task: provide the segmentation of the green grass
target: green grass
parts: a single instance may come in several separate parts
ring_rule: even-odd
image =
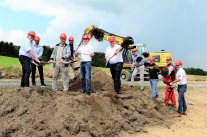
[[[101,67],[97,67],[103,71],[110,71],[110,69],[109,68]]]
[[[0,67],[11,67],[12,66],[13,67],[20,66],[20,64],[18,58],[4,56],[0,56]]]

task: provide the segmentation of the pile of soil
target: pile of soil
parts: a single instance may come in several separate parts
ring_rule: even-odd
[[[145,91],[143,92],[135,91],[130,87],[126,85],[122,85],[122,94],[116,94],[113,90],[113,85],[110,77],[100,70],[93,68],[92,73],[92,79],[93,91],[94,93],[89,96],[80,92],[80,78],[76,83],[72,85],[69,92],[52,92],[47,89],[36,88],[12,89],[1,89],[0,94],[0,137],[18,136],[25,137],[30,136],[47,137],[51,136],[66,137],[70,136],[71,137],[77,136],[78,137],[111,137],[118,136],[123,132],[133,133],[142,132],[146,132],[145,127],[161,124],[167,126],[172,122],[171,111],[166,107],[164,107],[159,101],[153,101],[150,97],[149,92]]]

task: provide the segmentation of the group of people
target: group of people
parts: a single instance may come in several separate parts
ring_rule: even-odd
[[[167,65],[165,69],[167,69],[167,73],[169,73],[165,76],[163,76],[159,75],[160,70],[158,66],[155,63],[155,58],[150,56],[149,61],[150,64],[146,66],[147,70],[149,71],[150,83],[152,91],[152,98],[155,99],[158,97],[158,91],[157,87],[158,81],[159,79],[163,79],[163,81],[166,85],[165,94],[165,98],[164,103],[167,107],[169,104],[169,99],[171,102],[171,106],[175,108],[176,108],[176,100],[175,96],[174,89],[176,86],[176,82],[178,86],[178,95],[179,93],[178,100],[179,103],[178,108],[178,116],[185,115],[186,115],[187,106],[186,103],[184,94],[187,90],[187,79],[186,74],[183,68],[182,67],[182,61],[178,59],[175,63],[175,67],[173,64],[171,55],[166,58]],[[133,50],[132,48],[133,59],[132,67],[133,65],[133,72],[131,78],[131,87],[134,81],[134,77],[139,73],[140,77],[141,91],[145,90],[144,89],[144,68],[145,70],[143,58],[142,59],[138,61],[137,58],[141,57],[141,55],[138,55],[138,49],[134,48]]]
[[[74,77],[70,80],[75,80],[77,73],[73,62],[80,60],[80,75],[82,83],[82,92],[89,95],[92,93],[91,82],[91,65],[92,57],[94,54],[93,47],[89,43],[90,35],[84,34],[82,37],[82,42],[76,51],[74,53],[74,47],[73,45],[74,39],[72,36],[68,38],[69,44],[66,43],[67,37],[65,33],[61,33],[59,39],[60,37],[60,41],[54,48],[52,54],[48,62],[52,64],[53,68],[52,88],[53,92],[58,90],[58,78],[61,72],[63,79],[63,91],[69,91],[69,66],[73,67]],[[167,62],[168,76],[163,77],[163,81],[166,85],[164,105],[168,105],[170,99],[174,108],[176,105],[174,90],[174,83],[178,83],[179,102],[178,111],[179,116],[184,115],[187,109],[184,94],[187,89],[187,81],[186,74],[182,67],[182,61],[178,59],[175,63],[175,66],[173,66],[172,61],[172,57],[168,56],[166,60]],[[32,31],[28,33],[27,37],[29,40],[29,45],[22,45],[19,51],[19,60],[22,66],[22,70],[21,87],[29,87],[29,78],[32,70],[32,85],[36,86],[35,78],[36,66],[33,62],[37,63],[41,61],[43,52],[43,48],[39,45],[40,39],[35,33]],[[110,69],[111,75],[113,80],[114,90],[119,95],[121,91],[121,73],[123,66],[123,48],[119,45],[116,44],[116,39],[114,36],[110,36],[108,40],[109,40],[109,45],[106,50],[105,55],[106,62]],[[144,70],[145,68],[143,59],[136,61],[141,57],[138,53],[138,48],[132,49],[133,57],[133,71],[131,79],[132,84],[136,75],[140,72],[141,90],[142,92],[144,89]],[[154,99],[158,97],[158,92],[157,88],[159,68],[155,63],[155,57],[149,57],[150,64],[146,67],[149,71],[150,79],[150,83],[152,90],[152,98]],[[39,70],[41,86],[45,86],[43,72],[43,67],[40,65],[38,65],[38,70]]]
[[[65,33],[61,33],[59,39],[60,37],[60,41],[54,48],[52,54],[48,63],[51,63],[53,68],[52,87],[53,92],[58,90],[58,78],[61,72],[63,79],[63,91],[69,91],[69,68],[70,64],[74,73],[74,77],[70,80],[72,81],[76,79],[77,71],[76,73],[75,67],[73,62],[80,60],[80,75],[82,83],[82,92],[90,95],[92,91],[91,84],[91,65],[92,57],[94,54],[93,47],[89,44],[90,36],[86,34],[82,36],[82,43],[74,53],[74,47],[73,45],[74,39],[72,36],[68,38],[69,44],[66,43],[67,37]],[[29,41],[29,45],[22,45],[19,51],[19,60],[22,66],[22,70],[21,87],[30,87],[29,79],[32,70],[32,86],[36,86],[35,78],[36,68],[38,63],[42,60],[43,48],[39,45],[40,37],[36,36],[35,32],[32,31],[28,33],[27,37]],[[120,77],[121,72],[123,64],[122,50],[120,45],[115,44],[115,37],[110,35],[109,40],[110,46],[107,48],[105,56],[106,59],[110,65],[110,69],[114,84],[114,90],[116,93],[120,93],[121,82]],[[43,70],[43,66],[38,65],[38,70],[39,70],[41,86],[46,86],[44,82]]]

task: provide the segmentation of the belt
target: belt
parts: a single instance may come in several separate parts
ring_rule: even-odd
[[[178,86],[184,86],[188,84],[186,84],[178,84]]]
[[[30,57],[22,55],[19,55],[19,57],[23,57],[25,58],[32,59]]]

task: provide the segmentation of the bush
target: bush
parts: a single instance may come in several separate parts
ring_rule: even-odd
[[[207,75],[207,71],[205,71],[199,68],[184,68],[184,69],[186,72],[186,74],[195,75]]]

